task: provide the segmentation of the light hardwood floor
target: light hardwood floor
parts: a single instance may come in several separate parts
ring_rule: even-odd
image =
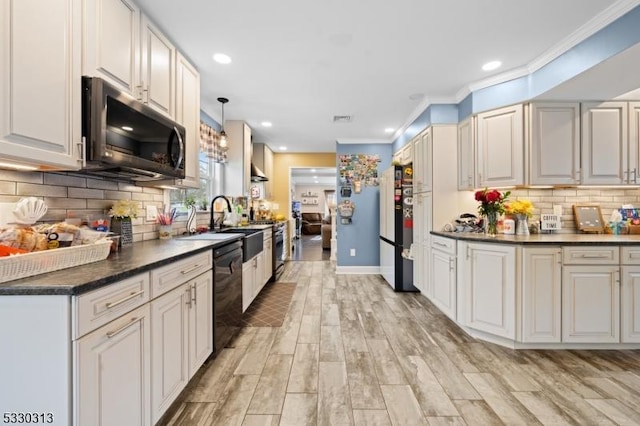
[[[420,294],[396,293],[378,276],[336,275],[330,262],[289,262],[281,281],[298,282],[284,325],[279,328],[244,328],[231,345],[206,364],[165,418],[163,424],[172,425],[485,425],[509,424],[640,425],[640,351],[515,351],[471,339]]]

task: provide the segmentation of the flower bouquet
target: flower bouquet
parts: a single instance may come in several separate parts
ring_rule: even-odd
[[[511,214],[515,216],[517,221],[516,226],[516,235],[529,235],[529,232],[527,219],[533,215],[533,205],[531,201],[526,199],[522,199],[520,200],[516,200],[506,205],[506,213]]]
[[[133,241],[132,219],[138,218],[138,202],[131,200],[117,200],[109,211],[109,216],[111,216],[111,231],[121,236],[120,241],[120,245],[123,246],[131,245]]]
[[[476,201],[480,202],[478,209],[479,214],[486,218],[487,223],[485,228],[487,233],[492,236],[497,235],[497,224],[499,215],[505,212],[505,202],[511,191],[507,191],[503,193],[495,189],[490,190],[486,188],[485,189],[476,191],[475,196]]]

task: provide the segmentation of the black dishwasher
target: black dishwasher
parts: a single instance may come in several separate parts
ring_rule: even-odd
[[[214,254],[214,338],[214,350],[217,355],[240,329],[240,320],[242,313],[242,263],[243,259],[242,242],[237,241],[215,249]]]

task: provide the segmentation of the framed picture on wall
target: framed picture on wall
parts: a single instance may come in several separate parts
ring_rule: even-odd
[[[318,205],[318,199],[316,198],[315,197],[312,201],[312,202],[314,205]]]
[[[308,199],[306,198],[302,198],[302,204],[308,204]]]

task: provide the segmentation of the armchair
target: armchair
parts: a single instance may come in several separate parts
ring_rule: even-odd
[[[307,235],[318,235],[321,233],[322,217],[322,213],[301,213],[302,225],[302,234]]]

